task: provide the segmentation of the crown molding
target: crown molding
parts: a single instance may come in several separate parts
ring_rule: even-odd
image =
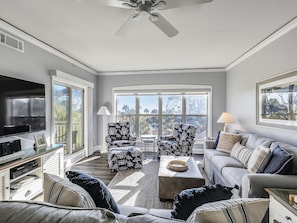
[[[253,47],[249,50],[243,54],[226,67],[225,70],[228,71],[236,66],[240,63],[242,62],[265,47],[278,39],[286,34],[292,30],[297,27],[297,17],[295,17],[283,26],[274,32],[266,38]]]
[[[158,69],[152,70],[139,70],[121,71],[114,71],[98,72],[98,75],[106,76],[117,75],[130,75],[149,74],[165,74],[184,73],[199,73],[204,72],[202,73],[211,72],[224,72],[226,71],[225,68],[190,68],[188,69],[164,69],[156,70]]]
[[[99,73],[95,70],[86,65],[72,57],[53,47],[46,43],[31,35],[20,29],[0,18],[0,28],[34,45],[58,57],[66,61],[71,63],[76,66],[81,68],[93,74],[97,74]]]

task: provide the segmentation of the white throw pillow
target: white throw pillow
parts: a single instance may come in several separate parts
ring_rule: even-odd
[[[240,141],[241,137],[241,135],[237,134],[227,133],[225,132],[221,132],[220,135],[217,147],[216,149],[223,152],[230,153],[235,143]]]
[[[204,223],[225,223],[236,222],[241,223],[243,222],[260,223],[264,217],[269,205],[269,199],[259,198],[240,198],[238,199],[234,199],[226,200],[215,202],[208,203],[200,206],[195,209],[186,222],[189,223],[197,223],[195,222]]]
[[[270,159],[272,154],[270,148],[264,147],[263,145],[256,147],[252,154],[250,158],[248,163],[247,168],[250,173],[259,173],[263,172]]]
[[[96,208],[94,201],[87,191],[85,190],[81,187],[73,183],[68,180],[52,174],[49,174],[45,173],[44,176],[44,181],[43,185],[44,189],[44,201],[54,204],[58,205],[67,206],[87,208]]]

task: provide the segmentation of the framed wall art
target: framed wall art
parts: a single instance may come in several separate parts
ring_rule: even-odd
[[[297,131],[297,69],[265,80],[261,81],[256,84],[257,106],[257,125],[261,125],[266,126],[280,128]]]

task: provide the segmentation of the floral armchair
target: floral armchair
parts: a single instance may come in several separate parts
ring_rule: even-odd
[[[128,122],[117,122],[115,123],[108,123],[108,134],[105,138],[105,140],[108,146],[108,148],[117,147],[135,146],[136,144],[136,137],[131,135],[130,132],[130,123]]]
[[[186,156],[192,156],[192,149],[196,132],[196,127],[191,125],[183,124],[175,124],[173,132],[174,133],[170,136],[161,136],[159,141],[157,142],[158,148],[158,157],[162,155]]]

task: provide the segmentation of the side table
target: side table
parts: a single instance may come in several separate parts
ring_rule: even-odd
[[[297,195],[297,190],[291,189],[266,188],[265,190],[269,193],[270,202],[269,211],[269,223],[290,223],[297,222],[297,206],[295,202],[291,200],[290,201],[289,195],[292,194]]]
[[[145,154],[146,156],[147,148],[150,145],[154,146],[153,147],[154,158],[155,160],[155,155],[156,153],[155,148],[155,144],[156,136],[154,135],[142,135],[140,136],[141,140],[141,141],[143,145]]]

